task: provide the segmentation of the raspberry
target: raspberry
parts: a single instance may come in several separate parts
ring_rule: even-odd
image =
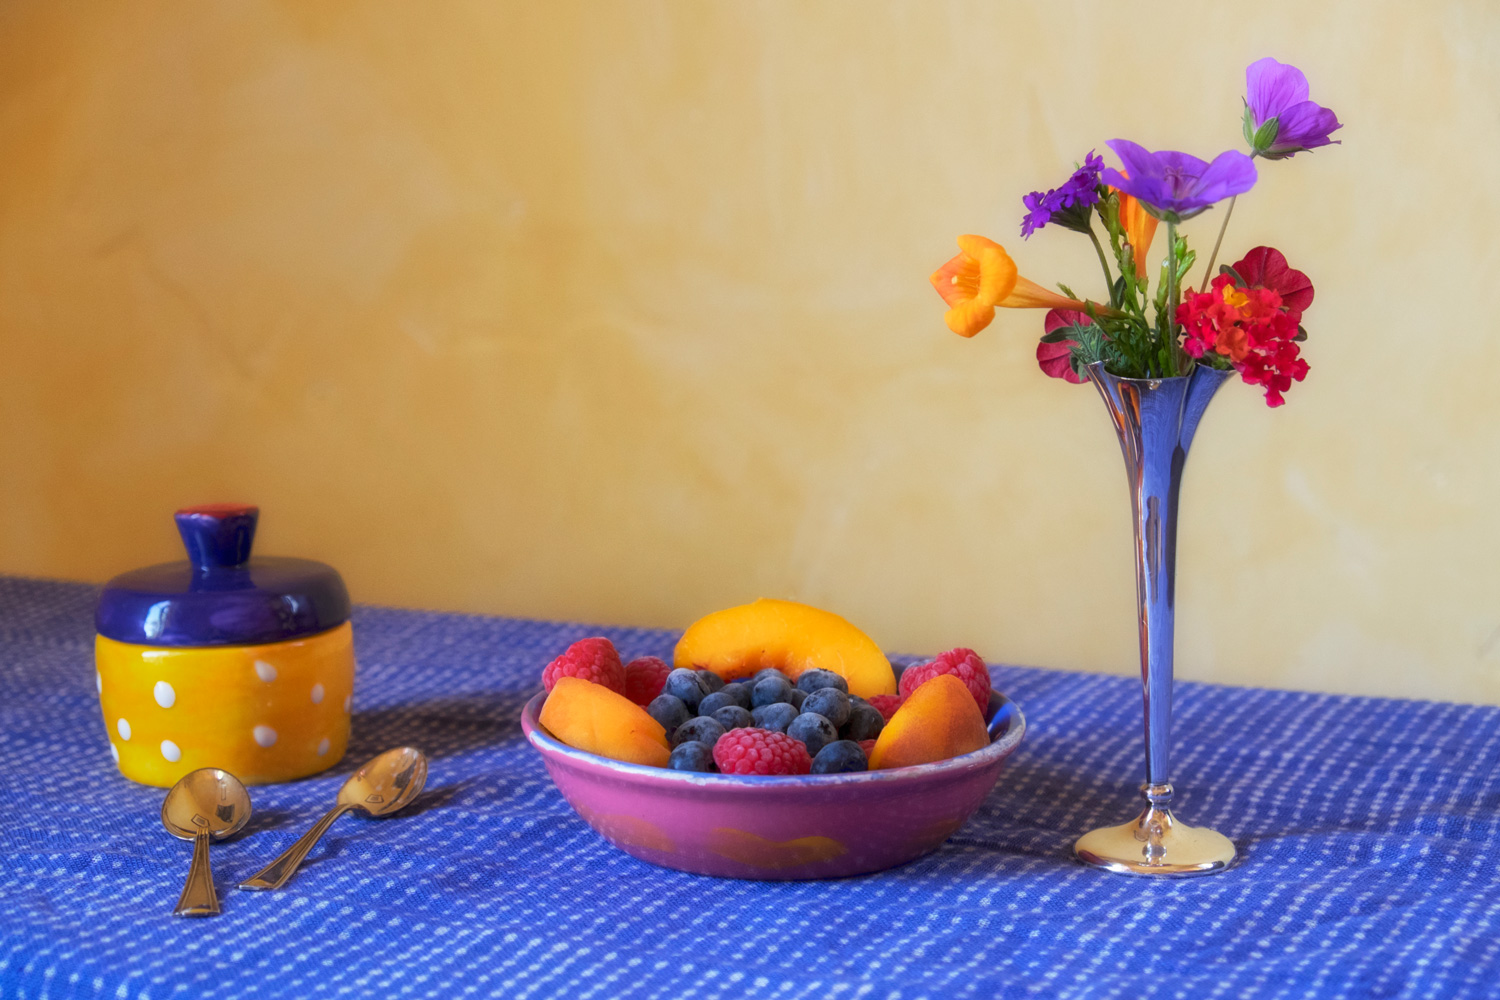
[[[956,648],[942,654],[929,664],[910,666],[902,675],[899,688],[902,697],[908,696],[923,683],[939,675],[950,674],[963,682],[978,704],[982,713],[987,709],[991,684],[989,672],[983,660],[972,649]]]
[[[877,741],[873,738],[868,740],[857,741],[860,748],[865,754],[867,758],[872,753]]]
[[[878,711],[887,723],[891,718],[904,702],[904,695],[876,695],[868,699],[868,703]]]
[[[600,637],[581,639],[569,646],[567,650],[544,668],[542,677],[545,689],[550,693],[558,680],[563,677],[574,677],[601,685],[621,695],[626,693],[626,674],[617,651],[609,639]]]
[[[784,734],[756,728],[742,728],[730,731],[720,738],[714,746],[714,760],[721,773],[739,775],[788,775],[809,774],[811,766],[811,758],[802,742]]]
[[[627,698],[639,705],[646,706],[661,693],[666,678],[673,668],[658,657],[648,656],[636,658],[624,666],[624,692]]]

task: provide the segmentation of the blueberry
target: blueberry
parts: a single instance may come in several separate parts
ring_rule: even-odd
[[[827,718],[814,713],[802,713],[792,720],[786,731],[789,736],[804,742],[810,755],[816,756],[826,745],[838,739],[837,730]]]
[[[755,708],[752,712],[752,719],[756,727],[778,732],[785,733],[790,725],[798,716],[796,709],[792,705],[785,703],[777,703]]]
[[[792,688],[790,695],[790,703],[800,711],[804,702],[807,697],[807,693],[797,688]]]
[[[725,686],[725,682],[722,677],[712,671],[706,670],[699,670],[699,680],[705,687],[706,693],[714,693],[720,690]]]
[[[662,694],[651,701],[647,707],[648,714],[666,729],[666,737],[669,741],[677,728],[691,718],[693,714],[680,699],[669,694]]]
[[[753,675],[749,682],[752,687],[757,683],[768,677],[780,677],[785,679],[786,675],[781,671],[775,668],[763,668]]]
[[[737,681],[725,685],[717,694],[725,696],[729,699],[728,704],[735,704],[748,710],[752,708],[752,685],[745,681]]]
[[[696,741],[688,741],[678,745],[670,754],[668,767],[675,770],[714,773],[718,770],[713,758],[711,745]]]
[[[884,719],[880,712],[868,703],[862,702],[852,706],[847,720],[840,730],[841,739],[855,742],[876,738],[884,728]]]
[[[750,711],[737,705],[728,705],[717,709],[709,715],[727,731],[736,728],[751,728],[754,720]],[[706,704],[708,699],[704,699]]]
[[[686,742],[697,741],[712,747],[725,732],[724,727],[712,717],[700,716],[691,719],[679,726],[671,739],[671,743],[674,748]]]
[[[803,672],[798,678],[797,687],[802,690],[809,693],[820,689],[833,687],[847,694],[848,690],[847,682],[843,677],[831,671],[820,669],[811,669]]]
[[[815,713],[828,719],[836,729],[841,727],[848,721],[851,711],[850,699],[847,694],[835,688],[825,687],[808,694],[801,708],[801,713]]]
[[[777,675],[773,677],[768,677],[756,682],[752,690],[752,707],[757,708],[776,703],[790,703],[792,686],[784,676]]]
[[[869,770],[866,756],[856,742],[848,740],[839,740],[827,744],[814,757],[811,767],[811,773],[820,774],[859,772]]]
[[[709,693],[706,682],[702,680],[700,672],[689,668],[678,668],[670,672],[664,685],[663,693],[673,695],[682,701],[690,710],[695,712],[703,697]]]
[[[891,666],[893,674],[899,688],[900,679],[905,670],[911,665],[895,661],[891,661]]]
[[[722,708],[736,704],[732,696],[722,690],[707,695],[701,700],[697,708],[697,715],[710,716]]]

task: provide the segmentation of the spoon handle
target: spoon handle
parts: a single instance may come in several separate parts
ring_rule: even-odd
[[[188,876],[174,912],[177,916],[208,916],[220,914],[220,908],[213,882],[209,860],[209,832],[205,829],[199,829],[195,836],[193,854]]]
[[[341,803],[328,812],[305,834],[281,855],[255,875],[239,884],[239,888],[261,890],[277,889],[284,885],[297,870],[316,843],[336,819],[353,807]]]

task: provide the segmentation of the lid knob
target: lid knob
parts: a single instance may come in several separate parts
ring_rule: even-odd
[[[190,561],[202,573],[217,567],[232,567],[241,565],[249,559],[258,517],[258,506],[243,504],[208,504],[182,508],[174,516]]]

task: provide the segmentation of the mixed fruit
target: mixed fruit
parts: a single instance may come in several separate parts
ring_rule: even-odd
[[[974,651],[959,647],[923,664],[894,668],[873,641],[841,617],[794,601],[764,600],[708,615],[687,629],[675,650],[673,666],[652,655],[624,663],[608,638],[581,639],[545,667],[542,678],[547,694],[540,716],[541,725],[563,743],[610,759],[687,771],[741,775],[783,775],[840,773],[900,767],[945,760],[989,745],[985,716],[992,691],[988,667]]]

